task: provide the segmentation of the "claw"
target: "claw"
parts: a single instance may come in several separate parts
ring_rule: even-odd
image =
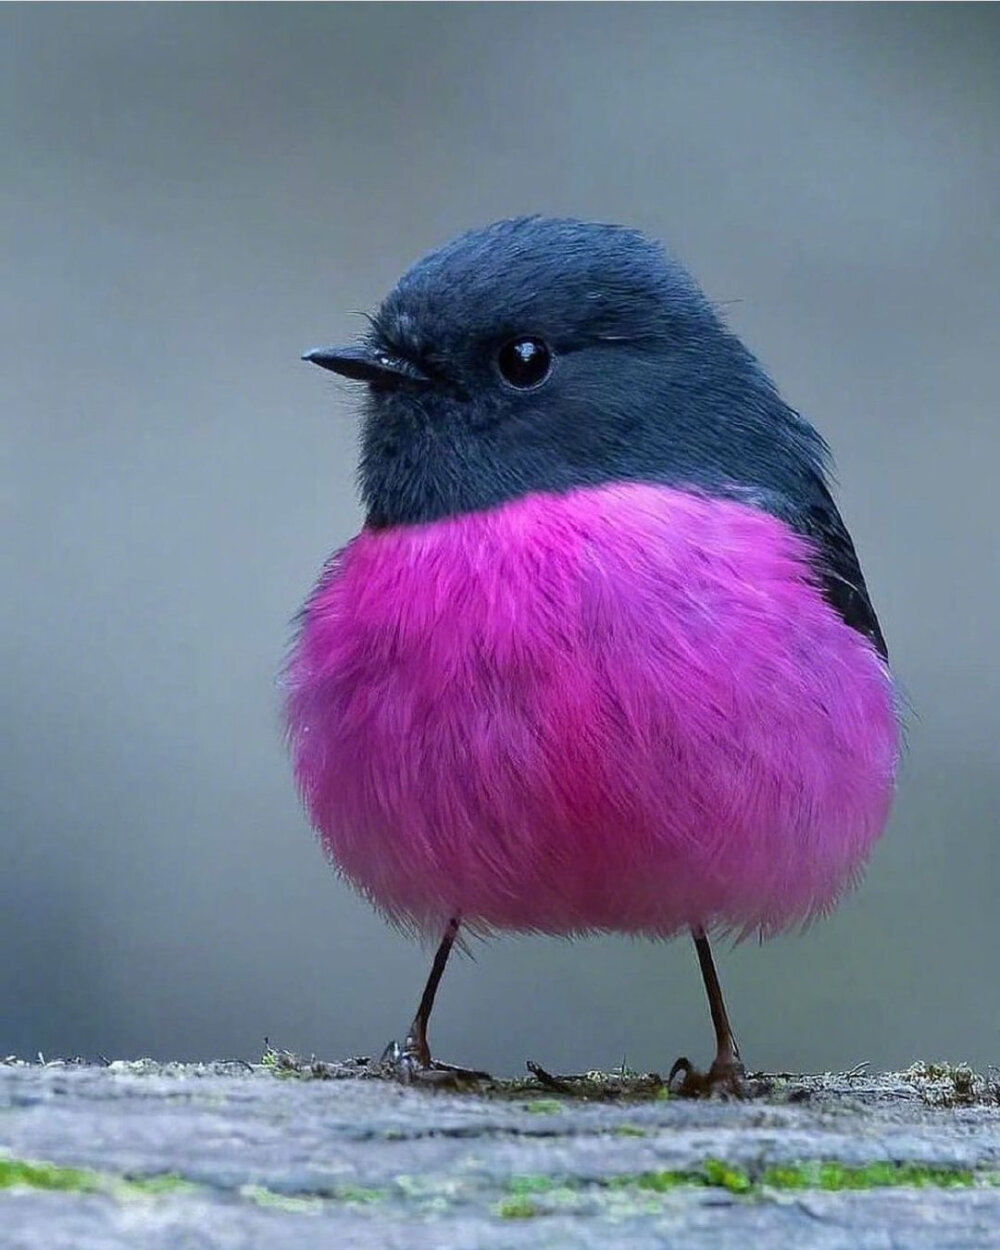
[[[703,1073],[694,1067],[686,1057],[681,1057],[672,1066],[667,1082],[668,1088],[681,1097],[702,1098],[717,1096],[742,1100],[750,1097],[751,1091],[746,1079],[746,1072],[741,1060],[734,1058],[716,1058],[707,1073]],[[675,1078],[682,1073],[683,1078],[679,1085],[675,1085]]]
[[[469,1085],[491,1080],[490,1074],[483,1071],[465,1068],[445,1063],[420,1054],[418,1048],[411,1044],[411,1038],[402,1046],[396,1041],[390,1042],[381,1056],[380,1065],[384,1076],[406,1085],[421,1085],[438,1088],[466,1089]]]

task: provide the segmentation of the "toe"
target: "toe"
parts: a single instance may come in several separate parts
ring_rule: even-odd
[[[670,1071],[667,1082],[668,1089],[680,1097],[700,1098],[717,1097],[742,1099],[750,1096],[743,1064],[737,1059],[716,1059],[706,1074],[694,1067],[685,1056],[676,1061]]]
[[[410,1045],[409,1040],[401,1046],[397,1041],[390,1042],[383,1052],[380,1063],[382,1075],[403,1084],[430,1086],[438,1088],[466,1088],[471,1084],[492,1079],[488,1073],[437,1061]]]

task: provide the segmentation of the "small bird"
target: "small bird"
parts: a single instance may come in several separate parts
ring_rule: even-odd
[[[511,931],[569,936],[610,932],[661,938],[692,933],[709,1000],[717,1050],[706,1075],[681,1058],[670,1075],[684,1093],[742,1092],[745,1074],[712,959],[709,934],[770,936],[827,913],[856,881],[889,815],[900,748],[900,722],[886,648],[851,539],[829,491],[827,444],[789,405],[682,266],[643,234],[619,226],[527,216],[466,233],[411,266],[378,310],[359,344],[308,352],[303,359],[363,384],[359,486],[367,517],[360,533],[329,560],[304,608],[286,673],[288,734],[297,782],[326,852],[342,874],[394,923],[440,943],[416,1016],[394,1062],[402,1078],[433,1080],[456,1069],[432,1059],[426,1032],[436,990],[460,926],[480,935]]]

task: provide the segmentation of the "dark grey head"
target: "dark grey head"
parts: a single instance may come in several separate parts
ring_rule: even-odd
[[[369,525],[376,527],[432,521],[453,514],[484,509],[531,492],[554,492],[615,481],[655,482],[746,498],[822,541],[823,530],[842,530],[851,558],[837,572],[858,602],[852,622],[873,635],[873,618],[849,539],[826,489],[824,441],[782,399],[756,360],[726,328],[692,278],[656,244],[634,231],[615,226],[534,217],[505,221],[462,235],[409,269],[372,319],[370,334],[354,347],[313,351],[305,359],[367,384],[359,477]]]

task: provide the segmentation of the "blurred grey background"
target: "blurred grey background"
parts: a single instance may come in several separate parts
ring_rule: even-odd
[[[228,5],[3,5],[4,190],[2,772],[0,847],[0,1054],[255,1058],[263,1041],[327,1057],[376,1052],[409,1022],[430,956],[386,927],[328,868],[299,811],[281,741],[277,681],[293,615],[325,557],[357,528],[351,388],[297,361],[302,348],[351,336],[407,263],[462,228],[532,210],[632,223],[668,240],[836,453],[843,501],[914,717],[896,811],[861,892],[805,935],[718,953],[733,1018],[750,1064],[812,1070],[930,1058],[1000,1062],[1000,886],[997,470],[1000,303],[1000,14],[994,5]],[[562,1071],[620,1063],[663,1069],[681,1052],[708,1058],[712,1033],[690,944],[506,939],[477,947],[448,971],[431,1033],[441,1056],[512,1072],[529,1056]]]

